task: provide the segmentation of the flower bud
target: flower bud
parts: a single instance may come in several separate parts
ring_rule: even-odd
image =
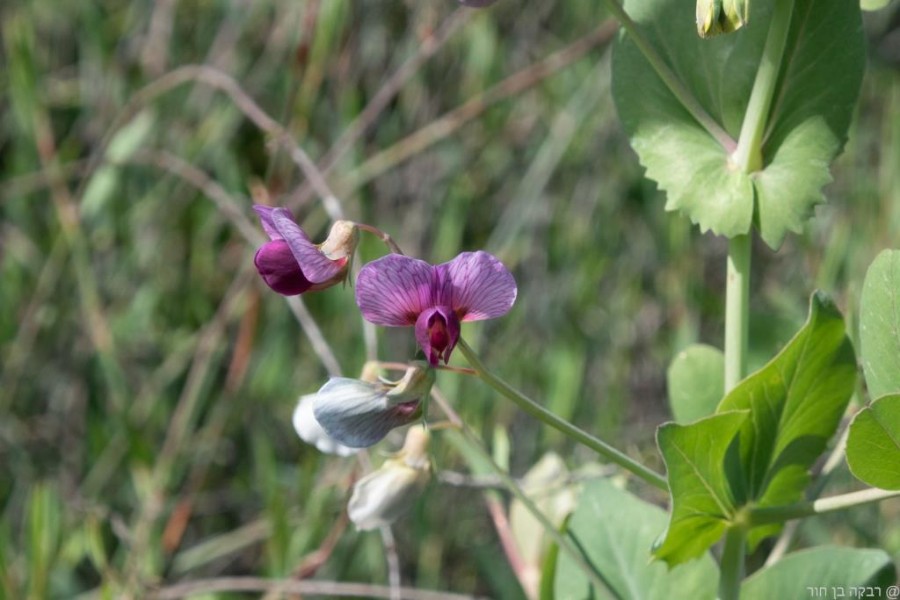
[[[348,515],[359,530],[369,530],[391,524],[411,508],[423,491],[429,481],[431,472],[427,452],[430,439],[430,433],[423,427],[414,427],[408,432],[403,449],[395,456],[385,461],[380,468],[357,482],[348,506]]]
[[[336,221],[327,240],[319,245],[314,244],[286,209],[255,205],[253,210],[259,215],[262,227],[271,240],[258,249],[254,259],[255,266],[263,279],[274,291],[287,296],[326,289],[345,280],[358,237],[355,224],[348,221]]]
[[[340,443],[353,448],[369,447],[381,440],[394,428],[408,424],[421,417],[421,400],[427,396],[434,381],[434,371],[426,364],[421,362],[412,364],[399,382],[371,382],[339,377],[330,379],[315,395],[313,407],[315,418],[329,435]]]
[[[696,18],[697,30],[700,37],[705,38],[713,37],[720,34],[733,32],[745,25],[749,17],[749,0],[696,0]]]

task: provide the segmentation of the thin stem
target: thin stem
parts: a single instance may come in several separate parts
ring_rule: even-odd
[[[735,526],[728,529],[726,533],[720,568],[721,572],[719,584],[718,600],[739,600],[741,582],[744,577],[744,569],[746,542],[746,530],[741,526]]]
[[[370,181],[449,136],[465,124],[483,113],[496,103],[519,95],[583,57],[589,51],[608,42],[617,30],[615,23],[611,19],[601,24],[595,30],[555,53],[513,74],[485,91],[470,98],[465,102],[367,159],[358,168],[341,178],[339,189],[344,196],[348,196]]]
[[[793,0],[776,1],[765,45],[743,121],[737,148],[733,155],[732,159],[736,166],[746,173],[751,173],[762,168],[762,141],[768,120],[770,108],[783,58],[788,35],[793,7]]]
[[[511,386],[488,370],[474,351],[461,337],[458,346],[468,361],[482,380],[504,396],[511,400],[527,413],[561,432],[570,438],[588,447],[657,488],[668,492],[667,480],[661,475],[639,463],[613,447],[552,413]]]
[[[749,289],[751,250],[751,238],[749,234],[737,236],[729,240],[727,264],[725,329],[725,389],[726,393],[735,387],[745,374],[747,358],[749,314]]]
[[[751,509],[750,514],[750,521],[753,526],[775,523],[843,510],[900,496],[900,491],[891,491],[874,488],[869,488],[864,490],[824,498],[810,502],[801,502],[789,505]]]
[[[537,506],[524,492],[510,475],[496,463],[490,454],[482,445],[480,441],[468,427],[462,426],[460,439],[470,450],[479,455],[482,461],[493,470],[498,478],[516,499],[520,501],[533,517],[540,522],[548,536],[577,564],[594,585],[604,591],[608,591],[613,597],[618,597],[592,563],[588,562],[569,537],[559,532],[557,528]]]
[[[464,367],[460,367],[449,365],[437,365],[432,368],[441,371],[451,372],[455,373],[472,376],[479,376],[478,372],[474,369]]]
[[[815,500],[821,495],[835,469],[843,463],[849,431],[849,427],[846,426],[822,468],[807,497],[810,500]],[[798,529],[799,521],[794,521],[786,525],[773,547],[763,566],[767,567],[777,562],[782,558],[789,548]]]
[[[404,254],[398,245],[389,234],[371,225],[360,223],[355,223],[357,229],[373,234],[381,240],[389,249],[392,253],[402,255]]]
[[[702,106],[690,90],[678,76],[671,69],[655,48],[644,35],[617,0],[605,0],[608,9],[626,31],[633,42],[669,90],[702,127],[727,150],[731,151],[735,146],[735,142],[731,137]]]
[[[338,162],[370,128],[406,84],[419,70],[476,12],[464,7],[460,7],[445,19],[439,28],[416,45],[414,54],[401,65],[385,82],[361,112],[344,130],[328,152],[319,162],[321,174],[328,176]],[[291,204],[297,206],[305,204],[309,199],[312,187],[307,180],[292,195]]]

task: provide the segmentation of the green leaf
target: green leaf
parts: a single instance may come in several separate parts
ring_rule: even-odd
[[[787,230],[799,232],[807,218],[812,217],[814,205],[826,201],[820,189],[832,180],[827,165],[842,150],[861,86],[866,57],[860,10],[856,2],[845,0],[801,0],[796,2],[779,85],[771,111],[770,125],[763,147],[764,170],[755,177],[760,235],[772,249],[779,247]]]
[[[673,566],[701,555],[720,538],[736,511],[736,507],[725,470],[725,455],[732,441],[748,417],[747,411],[720,412],[689,425],[665,424],[658,429],[657,442],[666,464],[672,501],[672,514],[663,542],[654,551],[655,556]]]
[[[662,563],[649,561],[653,540],[666,525],[666,513],[660,509],[615,486],[607,480],[599,479],[586,485],[579,501],[578,507],[568,523],[568,532],[590,562],[595,565],[612,590],[620,598],[651,600],[669,600],[674,589],[680,597],[702,600],[715,598],[718,569],[708,553],[704,554],[701,560],[669,569]],[[609,598],[608,591],[591,589],[588,580],[566,554],[559,552],[554,582],[554,594],[557,599],[582,598]]]
[[[855,416],[850,426],[846,452],[848,464],[854,476],[871,486],[889,490],[900,490],[900,393],[881,397]]]
[[[735,34],[704,40],[695,35],[694,3],[689,0],[627,0],[624,7],[711,118],[720,124],[733,140],[715,140],[688,112],[664,84],[628,34],[617,39],[613,68],[613,92],[619,115],[646,172],[667,193],[667,210],[680,210],[702,229],[730,237],[749,232],[754,219],[766,244],[777,249],[787,231],[798,231],[822,198],[821,187],[830,180],[828,165],[843,145],[863,76],[865,53],[859,5],[847,0],[797,0],[762,150],[764,168],[751,177],[735,169],[730,162],[764,46],[774,0],[756,0],[748,24]]]
[[[900,393],[900,250],[883,250],[868,269],[862,290],[860,314],[860,348],[863,367],[870,398],[878,398],[890,393]]]
[[[851,592],[853,588],[884,588],[894,582],[894,566],[890,556],[880,549],[858,549],[823,546],[790,554],[778,562],[753,574],[742,583],[740,596],[741,600],[769,600],[779,598],[831,598],[840,597],[834,590],[841,589],[845,598],[862,597],[863,590],[858,594]]]
[[[808,469],[825,448],[828,440],[835,432],[854,390],[856,375],[856,364],[852,346],[846,336],[843,319],[835,306],[824,294],[818,292],[812,295],[809,320],[780,353],[764,367],[744,380],[722,400],[718,411],[750,409],[750,417],[743,426],[734,448],[729,451],[729,458],[734,464],[732,484],[739,503],[753,502],[759,507],[799,502],[809,481]],[[778,531],[780,524],[758,527],[750,532],[751,547],[761,539]]]
[[[713,414],[724,393],[724,354],[719,350],[711,346],[700,344],[695,344],[678,353],[667,370],[667,383],[670,406],[676,421],[680,423],[687,423]]]

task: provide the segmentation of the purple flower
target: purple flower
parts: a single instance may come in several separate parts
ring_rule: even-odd
[[[502,316],[508,312],[516,299],[517,289],[513,276],[497,258],[485,251],[462,253],[450,262],[434,266],[423,261],[396,254],[387,255],[364,266],[357,277],[356,299],[364,317],[372,323],[388,326],[415,326],[416,338],[432,365],[437,365],[442,358],[446,363],[459,338],[461,322],[487,319]]]
[[[271,240],[258,249],[254,259],[255,265],[266,284],[275,291],[286,296],[297,295],[304,292],[325,289],[343,280],[348,272],[349,264],[358,240],[358,232],[354,223],[347,221],[335,221],[328,237],[321,245],[313,244],[305,233],[295,222],[287,209],[256,205],[252,208],[259,215],[264,230]]]

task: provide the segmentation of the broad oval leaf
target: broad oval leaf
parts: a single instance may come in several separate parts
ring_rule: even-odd
[[[847,461],[854,476],[871,486],[889,490],[900,490],[900,394],[893,394],[878,399],[855,416],[850,427],[846,451]]]
[[[900,250],[883,250],[868,268],[861,297],[860,320],[860,349],[863,366],[870,398],[878,398],[890,393],[900,393]]]
[[[664,511],[615,486],[607,480],[599,479],[585,485],[576,510],[567,526],[568,533],[603,577],[617,597],[647,600],[669,600],[676,589],[681,597],[703,600],[715,598],[718,569],[708,552],[700,560],[671,569],[659,562],[650,562],[650,551],[654,540],[665,526],[666,516]],[[575,598],[609,598],[607,590],[591,589],[588,580],[566,554],[560,552],[553,580],[554,597],[560,600]]]
[[[680,423],[687,423],[713,414],[724,393],[724,355],[718,348],[702,344],[694,344],[678,353],[667,370],[667,385],[670,406],[675,420]]]
[[[728,455],[738,479],[731,479],[739,503],[751,502],[760,507],[792,503],[800,500],[809,481],[808,469],[825,448],[828,440],[835,433],[855,387],[856,365],[853,349],[846,335],[843,317],[828,297],[818,291],[812,296],[808,321],[778,355],[764,367],[741,382],[722,401],[717,411],[750,410],[750,415]],[[757,527],[749,532],[751,545],[779,530],[779,524]]]
[[[864,72],[865,52],[859,4],[851,0],[797,0],[762,148],[763,168],[750,177],[729,164],[762,54],[774,0],[755,0],[748,24],[736,33],[703,41],[694,32],[694,3],[690,0],[627,0],[624,6],[648,39],[713,120],[718,123],[731,139],[713,139],[670,91],[628,35],[623,33],[616,42],[613,69],[613,92],[618,112],[648,177],[656,181],[667,194],[667,210],[680,210],[702,229],[730,237],[748,232],[754,221],[767,245],[777,249],[788,231],[799,231],[817,203],[823,202],[821,187],[831,180],[828,165],[843,145]]]
[[[883,597],[884,588],[894,582],[895,574],[893,562],[888,554],[879,549],[860,549],[822,546],[790,554],[775,564],[757,571],[742,583],[740,596],[741,600],[764,600],[798,598],[832,598],[875,597],[875,589],[870,593],[860,588],[878,588],[878,597]]]
[[[665,461],[672,505],[670,521],[661,544],[654,551],[654,555],[672,566],[700,556],[721,537],[734,513],[736,507],[726,471],[725,458],[729,446],[748,417],[748,411],[730,411],[717,414],[686,425],[671,423],[664,424],[657,430],[657,443]]]

